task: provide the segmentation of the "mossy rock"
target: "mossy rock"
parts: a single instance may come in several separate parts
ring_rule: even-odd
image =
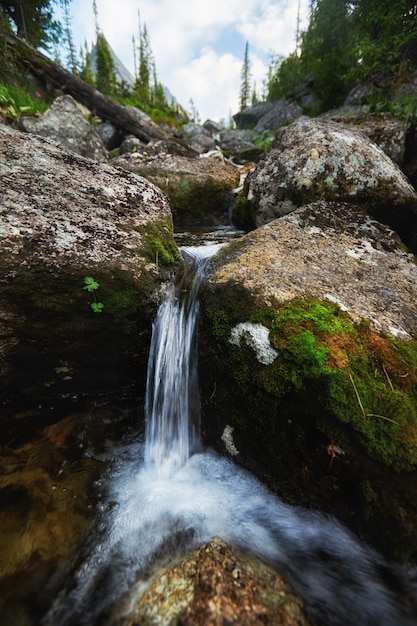
[[[229,212],[232,200],[232,191],[238,185],[240,176],[239,169],[228,162],[219,160],[215,158],[199,158],[175,154],[150,154],[146,151],[140,158],[135,154],[127,154],[117,158],[114,163],[119,166],[142,176],[158,186],[169,199],[173,212],[173,218],[176,229],[225,225],[229,224]]]
[[[408,560],[417,556],[417,541],[413,529],[417,521],[417,340],[401,341],[375,332],[366,322],[357,324],[333,302],[307,297],[294,299],[278,307],[259,307],[242,291],[229,289],[229,298],[223,294],[219,302],[214,293],[206,292],[200,356],[204,377],[204,407],[203,430],[207,443],[225,451],[220,439],[226,424],[232,428],[239,461],[254,472],[282,497],[289,502],[322,509],[335,514],[357,532],[392,558]],[[243,336],[239,347],[230,343],[231,329],[244,320],[269,329],[270,346],[278,354],[271,364],[260,363],[250,341]]]

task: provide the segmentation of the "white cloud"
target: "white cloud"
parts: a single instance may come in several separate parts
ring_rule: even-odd
[[[132,73],[134,69],[132,36],[138,34],[138,6],[140,10],[142,24],[146,23],[160,81],[167,86],[186,109],[192,99],[203,120],[209,117],[213,119],[228,118],[230,112],[237,113],[245,42],[249,42],[252,78],[256,83],[258,93],[262,92],[262,84],[267,72],[268,53],[279,53],[285,55],[294,50],[298,0],[195,0],[191,3],[177,0],[132,0],[97,0],[99,26],[117,55]],[[83,44],[85,38],[90,44],[94,39],[94,24],[92,3],[81,0],[73,0],[72,7],[74,38],[78,46]],[[301,0],[301,17],[305,25],[310,0]]]
[[[200,56],[194,59],[187,65],[174,69],[172,77],[174,85],[185,95],[186,99],[183,105],[187,108],[191,99],[200,115],[202,122],[209,118],[217,120],[223,118],[227,120],[230,113],[237,113],[238,107],[241,61],[232,54],[218,55],[213,48],[206,47],[202,50]]]

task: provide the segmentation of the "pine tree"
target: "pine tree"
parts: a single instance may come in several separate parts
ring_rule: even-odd
[[[52,38],[59,28],[59,24],[54,18],[53,6],[54,0],[2,0],[0,3],[0,12],[13,27],[18,36],[26,40],[35,47],[48,49],[52,41]]]
[[[249,103],[251,94],[250,89],[250,70],[249,49],[249,45],[246,41],[244,60],[241,72],[241,78],[240,101],[240,109],[241,111],[247,107]]]
[[[71,22],[72,21],[71,16],[69,4],[70,4],[70,0],[61,0],[64,13],[64,30],[66,43],[68,52],[67,59],[67,63],[72,73],[76,74],[78,69],[78,64],[75,47],[72,35]]]
[[[93,8],[94,22],[95,27],[96,39],[97,39],[100,33],[98,16],[98,12],[96,0],[93,0],[92,7]]]
[[[258,102],[259,102],[259,99],[257,93],[256,85],[256,81],[254,81],[253,86],[251,98],[251,104],[252,106]]]
[[[108,95],[114,95],[117,90],[117,80],[115,70],[114,63],[108,43],[103,34],[99,33],[96,43],[96,88],[101,92]]]
[[[84,42],[84,48],[80,49],[81,66],[79,74],[80,78],[90,85],[95,86],[95,80],[93,71],[92,67],[91,54],[88,49],[87,41]]]
[[[170,109],[166,98],[164,89],[162,84],[158,82],[155,62],[153,59],[152,68],[153,81],[152,94],[152,103],[153,107],[161,110],[165,110]]]
[[[152,100],[151,83],[150,84],[151,74],[152,54],[146,24],[142,28],[139,15],[139,48],[138,75],[135,84],[134,92],[142,105],[150,105]]]
[[[100,31],[97,5],[96,0],[93,0],[92,4],[94,17],[96,36],[96,58],[95,56],[96,65],[95,86],[100,92],[111,96],[116,94],[117,90],[117,80],[113,58],[109,46],[105,37]]]

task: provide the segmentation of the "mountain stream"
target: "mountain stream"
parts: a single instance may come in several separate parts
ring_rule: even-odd
[[[144,440],[122,442],[114,453],[114,460],[106,480],[106,496],[98,525],[76,562],[69,564],[65,580],[52,607],[43,621],[44,626],[75,626],[112,623],[112,609],[125,596],[126,612],[132,600],[132,588],[137,598],[145,588],[153,570],[216,536],[236,547],[251,551],[276,567],[301,595],[311,616],[318,624],[341,625],[410,626],[417,623],[417,617],[412,608],[412,576],[397,566],[389,564],[336,521],[321,514],[284,504],[253,477],[227,459],[202,448],[199,438],[199,400],[197,378],[197,348],[198,292],[205,275],[209,258],[218,250],[220,243],[182,249],[185,269],[168,291],[154,323],[149,359],[146,402],[146,430]]]

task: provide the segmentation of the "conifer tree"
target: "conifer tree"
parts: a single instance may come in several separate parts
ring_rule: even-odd
[[[79,74],[80,78],[90,85],[95,86],[95,80],[93,71],[92,67],[91,54],[88,49],[87,40],[84,43],[84,48],[80,49],[81,66]]]
[[[117,90],[117,80],[115,70],[114,63],[108,43],[103,34],[99,33],[96,43],[96,88],[101,92],[108,95],[114,95]]]
[[[78,69],[78,64],[76,52],[74,43],[72,35],[70,5],[70,0],[61,0],[64,13],[64,29],[65,37],[67,48],[67,63],[72,73],[76,74]]]
[[[143,104],[148,105],[151,103],[151,86],[150,82],[151,72],[151,62],[152,58],[148,34],[146,24],[144,24],[143,29],[141,27],[139,34],[139,51],[138,76],[137,83],[135,87],[135,91],[138,97]]]
[[[36,48],[42,47],[48,49],[52,41],[52,38],[59,28],[58,22],[54,19],[53,4],[54,0],[1,0],[0,5],[0,12],[14,28],[18,36],[26,40]]]
[[[241,78],[240,101],[240,109],[241,111],[247,107],[249,103],[251,94],[250,85],[250,68],[249,49],[249,45],[247,41],[246,43],[244,56],[244,60],[241,72]]]
[[[96,64],[95,87],[101,92],[108,95],[114,95],[117,91],[117,80],[113,58],[109,46],[105,37],[100,30],[98,16],[98,12],[96,0],[92,2],[95,25],[96,37]]]

